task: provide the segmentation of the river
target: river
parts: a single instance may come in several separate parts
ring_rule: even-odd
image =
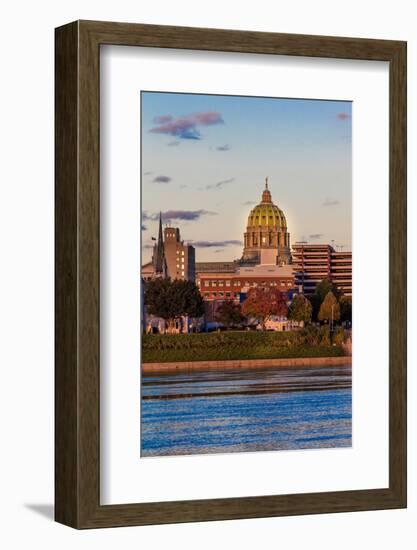
[[[290,367],[247,369],[231,369],[142,375],[141,426],[141,456],[161,456],[322,448],[349,447],[352,443],[351,430],[352,401],[351,380],[351,366],[319,366],[315,367]]]

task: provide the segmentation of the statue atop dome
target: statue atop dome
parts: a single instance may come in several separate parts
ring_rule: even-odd
[[[265,180],[265,188],[262,194],[262,203],[271,203],[272,205],[272,199],[271,194],[268,188],[268,177],[266,177]]]
[[[268,186],[268,177],[266,177],[261,202],[250,211],[248,218],[246,230],[244,237],[244,248],[241,262],[244,264],[265,264],[282,265],[291,263],[290,240],[290,235],[287,230],[287,225],[285,216],[283,212],[278,206],[273,203],[271,193]]]

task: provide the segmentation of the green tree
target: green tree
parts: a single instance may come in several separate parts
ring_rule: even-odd
[[[318,316],[319,321],[338,321],[340,318],[340,307],[338,302],[335,296],[332,291],[329,291],[321,304]]]
[[[311,322],[312,316],[312,305],[310,301],[306,297],[302,295],[295,295],[289,307],[288,314],[288,318],[295,321],[307,323]]]
[[[245,316],[257,319],[261,324],[263,329],[265,329],[265,324],[268,319],[273,316],[287,316],[288,308],[286,302],[286,295],[276,288],[266,288],[254,287],[249,290],[247,297],[242,306],[242,312]]]
[[[148,313],[164,319],[167,323],[169,333],[174,327],[176,321],[185,316],[196,317],[201,317],[204,313],[204,303],[197,286],[192,281],[174,280],[159,278],[147,282],[145,287],[144,300]]]
[[[236,304],[231,301],[224,301],[218,308],[215,316],[217,321],[223,324],[228,328],[233,325],[237,325],[241,323],[244,317],[243,317],[240,304]]]
[[[332,292],[338,301],[341,297],[341,293],[337,287],[327,278],[325,278],[317,284],[314,294],[310,298],[313,310],[312,315],[313,320],[318,320],[319,311],[322,304],[325,298],[330,290]]]
[[[351,298],[346,296],[342,296],[339,301],[340,307],[340,320],[343,322],[352,322],[352,302]]]

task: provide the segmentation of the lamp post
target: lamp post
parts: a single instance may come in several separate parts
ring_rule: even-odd
[[[330,327],[331,332],[333,331],[333,327],[334,311],[334,304],[332,304],[331,309],[331,329]]]

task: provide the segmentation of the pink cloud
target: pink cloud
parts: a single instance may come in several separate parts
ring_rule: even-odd
[[[161,116],[154,117],[153,122],[156,124],[164,124],[171,121],[173,119],[172,115],[159,115]]]
[[[351,118],[349,114],[341,112],[339,113],[337,113],[336,118],[339,120],[343,121]]]
[[[191,139],[198,140],[202,138],[197,126],[207,126],[224,123],[220,113],[216,112],[199,112],[201,113],[196,113],[174,119],[172,117],[168,120],[160,120],[169,115],[158,117],[159,121],[158,125],[150,129],[150,133],[165,134],[177,137],[181,139]]]
[[[190,116],[195,119],[196,123],[196,124],[203,125],[212,125],[216,124],[223,123],[222,117],[221,117],[220,113],[216,112],[204,112],[200,113],[197,113]]]

